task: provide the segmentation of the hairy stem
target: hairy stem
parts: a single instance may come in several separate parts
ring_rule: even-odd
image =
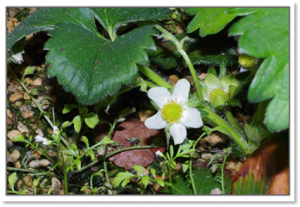
[[[145,75],[158,85],[162,87],[169,88],[172,90],[173,90],[173,86],[158,75],[152,70],[149,68],[145,66],[139,65],[137,65],[139,70]]]
[[[219,116],[209,109],[205,108],[204,110],[210,114],[206,117],[216,124],[224,127],[228,130],[231,135],[232,139],[236,142],[242,151],[246,154],[250,154],[252,151],[252,149],[250,149],[247,143],[241,136],[241,135],[234,130],[228,123]]]
[[[225,113],[226,116],[231,125],[234,127],[237,132],[245,138],[246,138],[246,135],[243,129],[242,128],[237,122],[230,111],[228,110],[226,110]]]

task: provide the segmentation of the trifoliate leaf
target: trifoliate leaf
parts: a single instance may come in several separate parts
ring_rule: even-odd
[[[128,182],[129,183],[130,182],[130,178],[135,176],[131,173],[127,171],[126,172],[122,172],[118,173],[113,182],[114,187],[118,187],[120,184],[121,183],[122,183],[122,187],[126,186]]]
[[[33,74],[36,69],[36,66],[29,66],[27,67],[26,67],[25,71],[23,76],[24,76],[28,75]]]

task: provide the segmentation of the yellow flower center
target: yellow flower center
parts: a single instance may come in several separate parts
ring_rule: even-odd
[[[224,91],[223,89],[217,88],[213,90],[212,90],[209,95],[209,99],[211,103],[212,102],[214,106],[224,105],[229,98],[229,94]]]
[[[182,115],[183,110],[181,106],[181,105],[174,101],[168,101],[168,103],[164,105],[162,109],[161,110],[161,115],[163,119],[164,120],[168,123],[172,124],[177,123],[178,123]]]

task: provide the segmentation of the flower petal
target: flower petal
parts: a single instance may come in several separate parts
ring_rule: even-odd
[[[157,106],[161,109],[162,108],[164,104],[166,104],[168,100],[171,100],[171,94],[166,88],[162,87],[152,87],[148,92],[148,97],[154,101]]]
[[[182,116],[183,116],[180,120],[180,122],[184,125],[188,127],[194,128],[198,128],[202,126],[203,124],[203,123],[200,112],[197,109],[193,108],[187,108],[184,112],[183,110]]]
[[[172,94],[172,100],[176,101],[174,100],[176,99],[178,103],[185,103],[189,100],[188,99],[190,88],[190,82],[185,79],[180,79],[176,84],[174,90]]]
[[[180,144],[183,142],[187,135],[187,131],[184,125],[183,125],[179,123],[177,123],[173,124],[170,128],[170,132],[173,138],[174,142],[175,145]]]
[[[162,119],[161,115],[161,111],[158,111],[155,115],[147,119],[146,119],[144,123],[147,128],[152,129],[161,129],[165,127],[166,126],[166,122]]]

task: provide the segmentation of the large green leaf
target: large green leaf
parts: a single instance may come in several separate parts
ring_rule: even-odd
[[[48,31],[52,38],[45,44],[45,48],[50,50],[46,57],[47,63],[51,63],[48,72],[51,77],[57,76],[59,83],[63,85],[66,90],[71,92],[76,95],[79,101],[84,104],[93,104],[107,96],[116,94],[122,85],[127,85],[132,83],[138,71],[136,64],[146,65],[149,61],[144,49],[155,49],[151,36],[158,33],[150,26],[135,29],[119,37],[116,36],[115,31],[125,23],[130,22],[160,19],[167,18],[172,11],[167,8],[43,8],[34,13],[21,23],[14,32],[9,35],[8,40],[8,50],[12,47],[14,43],[26,35],[38,31]],[[94,18],[96,18],[108,32],[113,42],[106,39],[97,31]]]
[[[220,66],[225,58],[228,65],[236,64],[238,56],[236,54],[231,43],[228,39],[227,34],[220,34],[209,36],[202,38],[194,34],[190,34],[183,33],[174,36],[180,41],[187,36],[190,38],[184,42],[183,49],[186,51],[190,58],[192,63],[194,64],[215,65]],[[187,65],[181,54],[178,52],[176,46],[170,41],[166,42],[163,40],[159,40],[156,42],[157,50],[155,51],[148,51],[149,57],[152,65],[168,69],[176,67],[176,68],[181,69],[188,66]]]
[[[167,8],[91,8],[91,9],[94,13],[95,18],[97,19],[104,28],[115,35],[116,31],[117,28],[121,26],[121,24],[138,21],[153,20],[162,18],[166,18],[169,14],[173,13],[171,12],[173,11]]]
[[[289,127],[289,37],[289,8],[193,8],[185,10],[191,15],[197,15],[188,26],[189,33],[200,27],[200,35],[204,36],[208,34],[214,34],[223,29],[235,16],[249,15],[242,18],[234,24],[229,30],[229,35],[241,35],[238,44],[240,53],[244,53],[259,58],[265,58],[254,78],[250,86],[248,96],[249,101],[255,103],[263,101],[268,99],[273,98],[268,107],[266,113],[266,125],[270,131],[280,131]]]
[[[51,63],[48,72],[50,76],[57,76],[58,81],[63,85],[65,89],[75,94],[80,102],[86,104],[93,104],[109,95],[115,95],[124,83],[126,85],[131,84],[138,72],[137,64],[146,65],[148,62],[148,57],[143,48],[149,49],[154,47],[153,41],[150,36],[156,34],[156,31],[150,26],[138,28],[118,38],[113,42],[107,42],[81,27],[73,24],[62,23],[55,25],[59,28],[48,33],[54,38],[49,39],[45,46],[50,50],[46,57],[47,62]],[[72,41],[68,41],[71,37]]]
[[[190,15],[196,15],[193,19],[189,24],[187,28],[187,32],[189,33],[194,31],[199,28],[201,28],[200,29],[199,33],[201,37],[204,37],[209,34],[213,34],[217,33],[223,29],[227,24],[233,20],[236,16],[235,14],[228,14],[227,12],[227,8],[185,8],[186,12]]]
[[[280,131],[289,127],[289,42],[289,8],[248,8],[246,9],[230,9],[229,12],[240,15],[245,14],[249,14],[249,15],[241,19],[230,28],[229,33],[231,35],[242,35],[239,40],[239,50],[244,53],[257,57],[266,58],[261,65],[254,78],[249,88],[248,99],[251,102],[260,102],[268,99],[273,98],[268,107],[266,115],[267,126],[270,131]]]

